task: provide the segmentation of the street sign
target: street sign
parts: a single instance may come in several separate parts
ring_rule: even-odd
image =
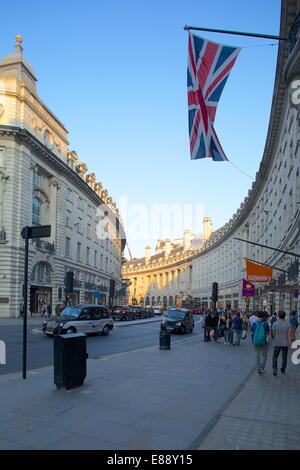
[[[99,299],[101,295],[101,292],[98,290],[94,290],[93,293],[93,295],[95,299]]]
[[[21,230],[21,235],[24,240],[26,237],[26,229],[27,231],[27,237],[28,239],[50,237],[51,235],[51,225],[42,225],[44,226],[39,226],[25,227]]]

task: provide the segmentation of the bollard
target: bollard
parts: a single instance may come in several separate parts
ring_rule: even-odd
[[[160,349],[165,350],[169,350],[170,348],[170,341],[171,337],[170,332],[169,332],[165,330],[160,330]]]

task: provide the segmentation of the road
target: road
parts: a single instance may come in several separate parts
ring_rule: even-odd
[[[108,336],[88,336],[87,341],[87,351],[90,359],[96,359],[105,356],[137,350],[157,345],[159,345],[159,341],[160,321],[146,323],[138,320],[130,325],[115,326]],[[15,372],[22,371],[22,346],[23,336],[22,323],[20,320],[12,321],[8,321],[0,320],[0,339],[6,342],[6,364],[0,365],[0,375],[9,374]],[[52,338],[46,337],[42,332],[38,330],[38,320],[28,325],[27,370],[33,370],[49,366],[53,364],[53,342]],[[172,334],[171,341],[171,345],[175,344],[179,341],[185,341],[190,338],[194,338],[202,334],[202,330],[200,327],[201,317],[196,315],[195,318],[195,327],[193,333],[184,335]]]

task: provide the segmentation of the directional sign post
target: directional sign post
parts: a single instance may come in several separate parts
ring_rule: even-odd
[[[51,236],[51,225],[45,225],[43,226],[37,226],[29,227],[27,226],[22,229],[21,234],[22,237],[25,241],[25,249],[24,272],[24,293],[23,326],[23,379],[26,379],[27,348],[27,313],[28,291],[28,240],[32,238],[38,238],[47,237]]]

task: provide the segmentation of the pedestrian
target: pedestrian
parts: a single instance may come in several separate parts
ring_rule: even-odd
[[[285,374],[285,370],[287,365],[287,361],[288,349],[291,344],[291,332],[292,326],[285,320],[286,314],[284,311],[278,311],[278,321],[274,323],[271,331],[271,335],[274,340],[274,348],[272,365],[273,367],[273,376],[277,376],[277,362],[280,352],[282,352],[282,358],[281,373]]]
[[[217,312],[218,311],[213,311],[212,314],[212,330],[210,334],[211,336],[214,340],[214,342],[217,342],[218,336],[218,330],[219,316]]]
[[[297,316],[295,311],[292,311],[290,316],[291,334],[291,340],[292,342],[295,341],[295,337],[296,331],[298,327],[298,323]]]
[[[256,353],[256,359],[257,373],[260,375],[263,375],[267,359],[268,336],[270,332],[270,328],[266,320],[266,312],[262,311],[258,311],[257,316],[258,320],[252,324],[251,328],[252,336],[252,341],[254,345],[254,349]]]
[[[217,331],[217,342],[220,342],[221,337],[224,337],[224,333],[226,326],[226,316],[224,312],[219,316]]]
[[[234,334],[233,345],[236,346],[240,346],[240,341],[242,337],[243,325],[243,320],[239,312],[237,312],[234,319],[233,320],[233,330]]]
[[[22,317],[24,317],[25,310],[24,305],[22,302],[19,307],[19,318]]]
[[[250,330],[254,322],[257,322],[258,318],[256,312],[255,312],[251,314],[249,318],[249,324]]]
[[[209,311],[205,318],[203,327],[204,329],[204,339],[202,339],[206,342],[211,341],[210,335],[213,325],[213,318],[211,312]]]
[[[231,317],[231,313],[229,312],[227,312],[226,317],[226,325],[224,331],[224,345],[231,345],[233,341],[233,321]]]
[[[249,324],[249,320],[246,312],[245,311],[242,317],[243,321],[243,326],[242,339],[245,339],[247,335]]]
[[[51,304],[48,304],[46,308],[47,317],[50,318],[50,317],[52,313],[52,308]]]

